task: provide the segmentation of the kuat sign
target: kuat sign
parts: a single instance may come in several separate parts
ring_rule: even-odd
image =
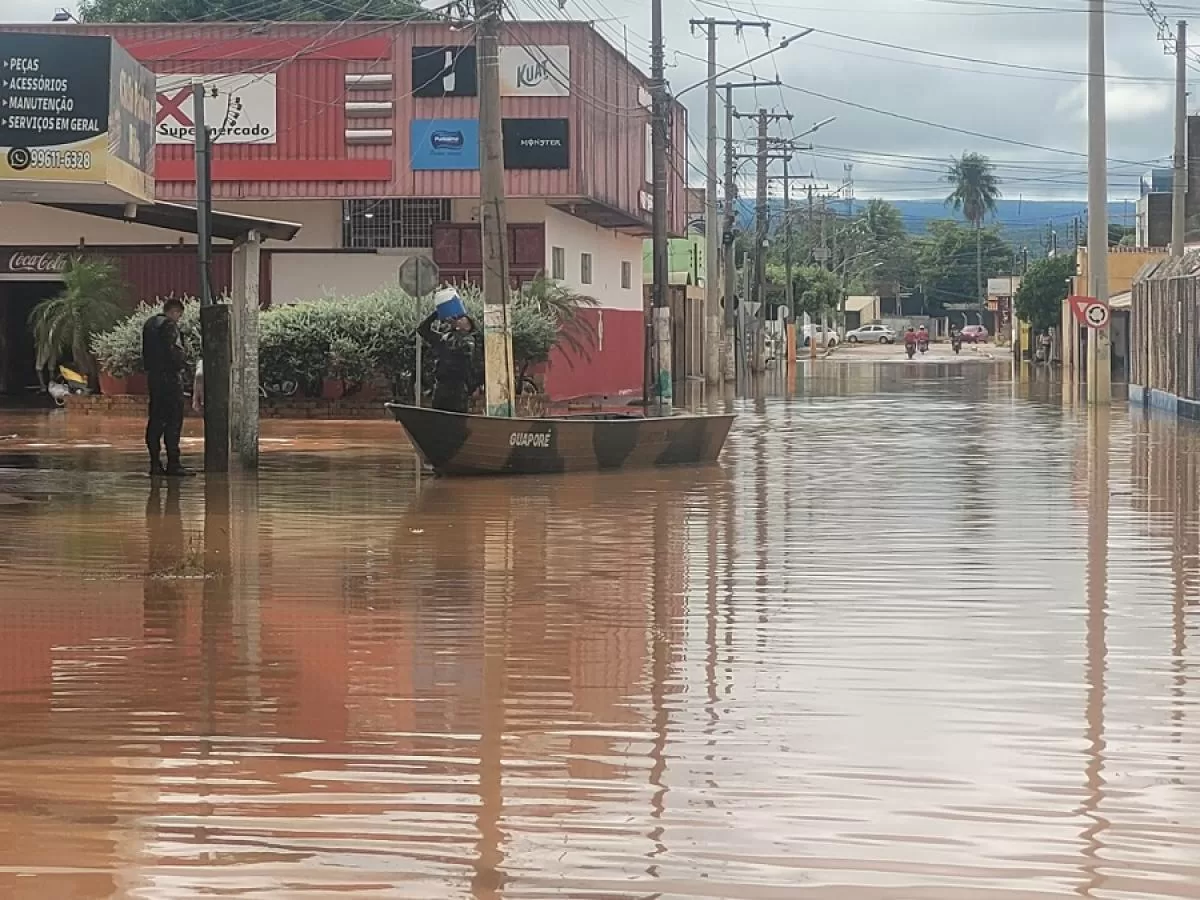
[[[1075,295],[1067,299],[1078,322],[1083,326],[1095,329],[1102,329],[1107,327],[1111,319],[1111,310],[1108,304],[1093,297]]]

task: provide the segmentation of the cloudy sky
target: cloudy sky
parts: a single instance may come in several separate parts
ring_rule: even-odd
[[[1007,198],[1083,198],[1087,190],[1085,148],[1086,0],[747,0],[666,0],[669,79],[677,91],[704,77],[705,38],[689,33],[690,18],[774,20],[769,37],[750,29],[740,38],[730,29],[721,30],[720,60],[730,67],[807,26],[817,31],[752,67],[758,77],[785,81],[786,88],[742,92],[738,106],[749,111],[761,105],[792,113],[795,134],[832,115],[838,119],[813,136],[814,152],[801,157],[796,170],[810,170],[833,187],[843,182],[843,164],[853,162],[856,196],[943,197],[946,189],[938,182],[946,158],[967,150],[989,154],[998,165]],[[1137,196],[1137,177],[1154,161],[1169,166],[1174,63],[1156,37],[1156,26],[1135,0],[1109,0],[1107,59],[1112,80],[1108,89],[1110,190],[1113,200]],[[644,0],[565,0],[565,14],[592,20],[618,46],[628,37],[631,57],[648,67],[649,3]],[[692,163],[703,165],[704,97],[699,89],[687,95],[693,137]],[[1158,6],[1171,21],[1200,12],[1200,0],[1191,8],[1165,2]],[[528,12],[548,15],[559,0],[522,0]]]
[[[967,150],[987,153],[997,164],[1007,198],[1082,198],[1085,194],[1085,142],[1086,0],[813,0],[812,4],[779,0],[665,0],[669,77],[676,92],[704,77],[704,36],[690,33],[688,19],[707,17],[773,21],[769,39],[758,30],[721,30],[720,56],[723,66],[732,66],[808,26],[815,32],[750,68],[761,79],[781,78],[786,87],[741,92],[739,106],[748,111],[763,106],[795,116],[778,133],[798,133],[819,120],[838,117],[811,138],[815,150],[798,158],[796,171],[810,171],[832,187],[842,184],[845,164],[852,163],[857,197],[942,197],[946,190],[939,180],[946,159]],[[1110,195],[1114,200],[1137,196],[1137,177],[1152,164],[1170,165],[1173,62],[1157,39],[1155,26],[1136,0],[1109,0],[1108,30]],[[570,18],[594,21],[605,36],[648,70],[649,3],[645,0],[511,0],[510,7],[530,18]],[[0,13],[6,21],[47,21],[64,0],[0,0]],[[692,166],[703,166],[704,91],[695,89],[686,96],[694,142],[689,154]],[[1200,0],[1194,6],[1164,1],[1158,7],[1171,22],[1200,12]],[[1200,52],[1192,61],[1193,75],[1200,73]],[[704,176],[694,169],[691,180],[702,182]]]

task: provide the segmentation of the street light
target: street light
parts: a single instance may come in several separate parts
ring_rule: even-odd
[[[52,23],[59,23],[72,22],[80,24],[75,15],[65,8],[58,8],[55,12],[52,18]]]
[[[690,91],[715,81],[728,74],[788,47],[791,43],[812,33],[813,28],[808,28],[803,31],[783,39],[776,45],[763,52],[748,58],[732,66],[726,68],[681,90],[674,94],[674,99],[678,99]]]
[[[810,128],[803,132],[794,136],[793,140],[808,136],[814,133],[824,126],[836,121],[837,116],[832,116],[814,124]]]

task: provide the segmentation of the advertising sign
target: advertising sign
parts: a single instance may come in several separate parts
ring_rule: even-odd
[[[474,119],[420,119],[411,121],[410,133],[411,167],[415,171],[475,170],[479,168],[480,154],[478,121]]]
[[[470,44],[457,46],[416,46],[412,52],[412,96],[425,98],[432,97],[472,97],[477,95],[477,59],[475,45]]]
[[[110,161],[109,181],[130,193],[152,198],[154,193],[155,129],[155,100],[156,86],[154,74],[143,67],[119,44],[112,42],[109,93],[109,138],[108,149]]]
[[[567,45],[542,47],[501,46],[499,58],[502,96],[570,96],[570,49]]]
[[[514,119],[503,119],[502,126],[505,169],[547,169],[560,170],[569,168],[569,122],[567,118],[547,119]]]
[[[205,121],[214,143],[233,144],[275,144],[277,139],[277,89],[275,73],[248,73],[231,75],[189,74],[158,75],[157,80],[157,109],[155,120],[157,144],[194,144],[195,138],[193,83],[199,81],[205,88]]]
[[[45,279],[58,279],[65,271],[71,255],[67,252],[59,250],[47,250],[43,248],[22,248],[6,247],[0,249],[0,275],[12,275],[26,277],[30,280]]]
[[[0,186],[11,192],[19,182],[21,194],[46,193],[50,185],[77,185],[77,190],[55,190],[56,198],[80,202],[106,202],[152,199],[153,136],[150,127],[149,74],[108,36],[0,32]]]

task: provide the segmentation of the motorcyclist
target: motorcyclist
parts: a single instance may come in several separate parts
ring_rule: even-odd
[[[917,339],[918,349],[923,353],[929,349],[929,334],[925,326],[921,325],[917,333]]]
[[[959,354],[962,344],[962,338],[961,333],[956,326],[951,326],[950,336],[952,348],[955,354]]]
[[[906,329],[904,337],[905,349],[911,359],[917,349],[917,334],[911,326]]]

